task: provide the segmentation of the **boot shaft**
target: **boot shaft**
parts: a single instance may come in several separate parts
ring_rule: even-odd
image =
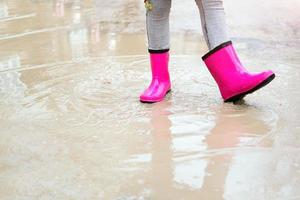
[[[230,41],[220,45],[211,51],[202,58],[206,65],[208,69],[216,81],[217,83],[221,83],[223,84],[227,82],[228,82],[228,84],[233,81],[234,77],[236,74],[240,74],[247,73],[247,72],[246,68],[242,65],[234,48],[231,41]]]
[[[152,78],[158,79],[161,80],[169,80],[169,72],[168,68],[169,62],[169,52],[164,52],[166,53],[150,53],[150,61],[152,74]]]

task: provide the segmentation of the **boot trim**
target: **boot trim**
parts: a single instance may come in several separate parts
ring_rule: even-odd
[[[216,47],[203,56],[202,59],[203,61],[207,59],[208,57],[227,46],[232,45],[232,41],[228,41],[226,42],[225,42]]]
[[[169,52],[169,49],[165,49],[157,50],[148,49],[148,52],[152,54],[159,54]]]

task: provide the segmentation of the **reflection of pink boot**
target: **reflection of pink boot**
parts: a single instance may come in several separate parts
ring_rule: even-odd
[[[275,78],[275,74],[271,71],[266,71],[259,73],[251,73],[246,70],[241,63],[234,49],[231,41],[229,41],[220,45],[205,55],[203,59],[208,68],[218,85],[222,96],[225,102],[233,102],[241,100],[245,96],[261,88],[271,82]]]
[[[152,75],[152,80],[150,85],[143,93],[140,97],[140,101],[144,103],[151,103],[158,102],[164,99],[165,95],[171,90],[171,86],[169,74],[168,69],[169,57],[169,53],[167,52],[165,53],[159,53],[155,54],[151,53],[150,56]]]

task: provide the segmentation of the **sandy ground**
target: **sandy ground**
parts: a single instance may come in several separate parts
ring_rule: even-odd
[[[232,38],[245,65],[253,71],[269,68],[276,72],[277,78],[264,89],[248,97],[240,105],[224,104],[214,82],[201,60],[201,56],[207,51],[201,31],[200,21],[194,1],[174,1],[171,19],[172,35],[172,54],[170,71],[172,76],[173,90],[166,100],[158,104],[146,105],[139,103],[138,96],[150,80],[144,21],[145,10],[142,0],[56,0],[0,0],[0,200],[37,200],[56,199],[69,200],[116,199],[120,200],[147,199],[167,200],[171,199],[240,200],[289,200],[300,199],[300,84],[300,0],[254,0],[248,1],[224,0]]]

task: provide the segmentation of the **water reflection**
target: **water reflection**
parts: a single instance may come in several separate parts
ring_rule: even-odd
[[[21,73],[17,71],[14,71],[6,72],[10,70],[19,68],[21,65],[21,63],[19,55],[13,55],[8,57],[0,59],[0,95],[1,97],[0,102],[4,103],[3,101],[10,104],[14,102],[15,103],[16,103],[24,98],[27,87],[21,80]]]
[[[173,156],[172,145],[172,135],[170,129],[172,124],[169,117],[172,114],[169,110],[171,106],[171,102],[165,101],[154,105],[152,109],[151,121],[152,129],[151,133],[153,138],[152,151],[151,169],[151,173],[150,177],[152,178],[151,185],[152,190],[153,188],[153,195],[152,193],[154,199],[165,199],[168,195],[172,194],[173,182],[173,172],[172,174],[174,164],[172,160]]]
[[[88,40],[89,40],[88,36],[88,31],[84,26],[83,28],[73,29],[69,34],[69,42],[72,53],[72,57],[75,61],[75,59],[79,59],[87,56],[88,54]]]
[[[202,189],[201,188],[202,194],[205,194],[208,199],[223,199],[224,191],[225,187],[231,187],[226,185],[228,181],[228,175],[233,170],[240,171],[244,168],[232,168],[232,163],[235,158],[235,151],[248,146],[256,147],[262,145],[261,143],[257,143],[256,141],[261,141],[257,138],[263,137],[269,133],[270,129],[269,125],[264,121],[261,115],[261,111],[253,107],[244,104],[239,106],[229,105],[224,105],[216,107],[216,113],[215,126],[206,137],[205,143],[206,142],[208,149],[207,153],[208,165],[206,169],[206,175]],[[254,172],[259,169],[253,168]],[[257,134],[257,130],[259,130],[259,134]]]
[[[66,0],[55,0],[54,3],[54,11],[56,12],[54,12],[57,17],[64,17],[65,15],[65,6]]]
[[[240,172],[243,168],[236,167],[232,162],[235,158],[235,152],[246,147],[254,147],[270,145],[270,141],[262,144],[260,138],[264,138],[269,133],[270,129],[269,125],[264,121],[262,111],[253,107],[244,104],[239,106],[227,105],[217,106],[215,114],[215,119],[207,120],[200,116],[194,115],[182,116],[176,116],[171,110],[173,104],[169,101],[165,101],[160,103],[153,105],[151,118],[153,142],[152,148],[151,173],[151,186],[153,190],[153,197],[157,199],[166,199],[172,197],[177,193],[183,197],[187,197],[188,191],[193,190],[193,194],[199,194],[197,198],[190,196],[189,199],[196,199],[200,197],[208,199],[223,199],[226,187],[228,192],[228,188],[233,189],[230,185],[225,184],[232,182],[227,179],[235,179],[233,175],[234,171]],[[259,170],[254,167],[253,171]],[[259,129],[259,134],[256,133]]]
[[[173,17],[189,20],[188,24],[174,20],[175,31],[173,52],[171,73],[175,83],[173,96],[160,104],[141,105],[136,98],[142,86],[149,77],[149,70],[145,39],[143,2],[91,0],[31,1],[7,0],[0,3],[1,30],[0,83],[0,109],[1,163],[0,196],[8,199],[33,198],[26,196],[30,190],[39,198],[42,193],[44,199],[123,199],[127,199],[139,199],[298,199],[300,166],[298,113],[299,107],[299,51],[297,39],[298,14],[291,18],[277,12],[269,12],[270,19],[281,19],[287,28],[280,32],[272,31],[272,39],[257,26],[251,22],[253,27],[250,32],[247,24],[241,44],[255,48],[249,35],[266,36],[267,48],[260,48],[260,56],[246,48],[241,48],[243,57],[254,65],[261,66],[270,65],[279,73],[279,81],[269,88],[246,99],[249,105],[222,105],[213,82],[200,63],[200,56],[205,50],[197,28],[198,22],[189,19],[195,15],[188,7],[184,13],[180,12],[181,6],[190,5],[184,1],[176,3]],[[267,0],[260,10],[276,6],[278,11],[297,14],[295,7],[290,10],[288,2],[282,8],[280,0]],[[243,7],[247,11],[250,4],[254,9],[259,0],[248,1],[247,5],[230,0],[229,4],[236,5],[228,11],[232,13]],[[228,16],[235,22],[234,31],[241,29],[240,18]],[[269,31],[279,27],[268,26]],[[199,72],[191,74],[197,66]],[[255,40],[255,45],[262,42]]]
[[[9,16],[8,7],[6,1],[1,1],[0,4],[0,19],[5,18]]]

